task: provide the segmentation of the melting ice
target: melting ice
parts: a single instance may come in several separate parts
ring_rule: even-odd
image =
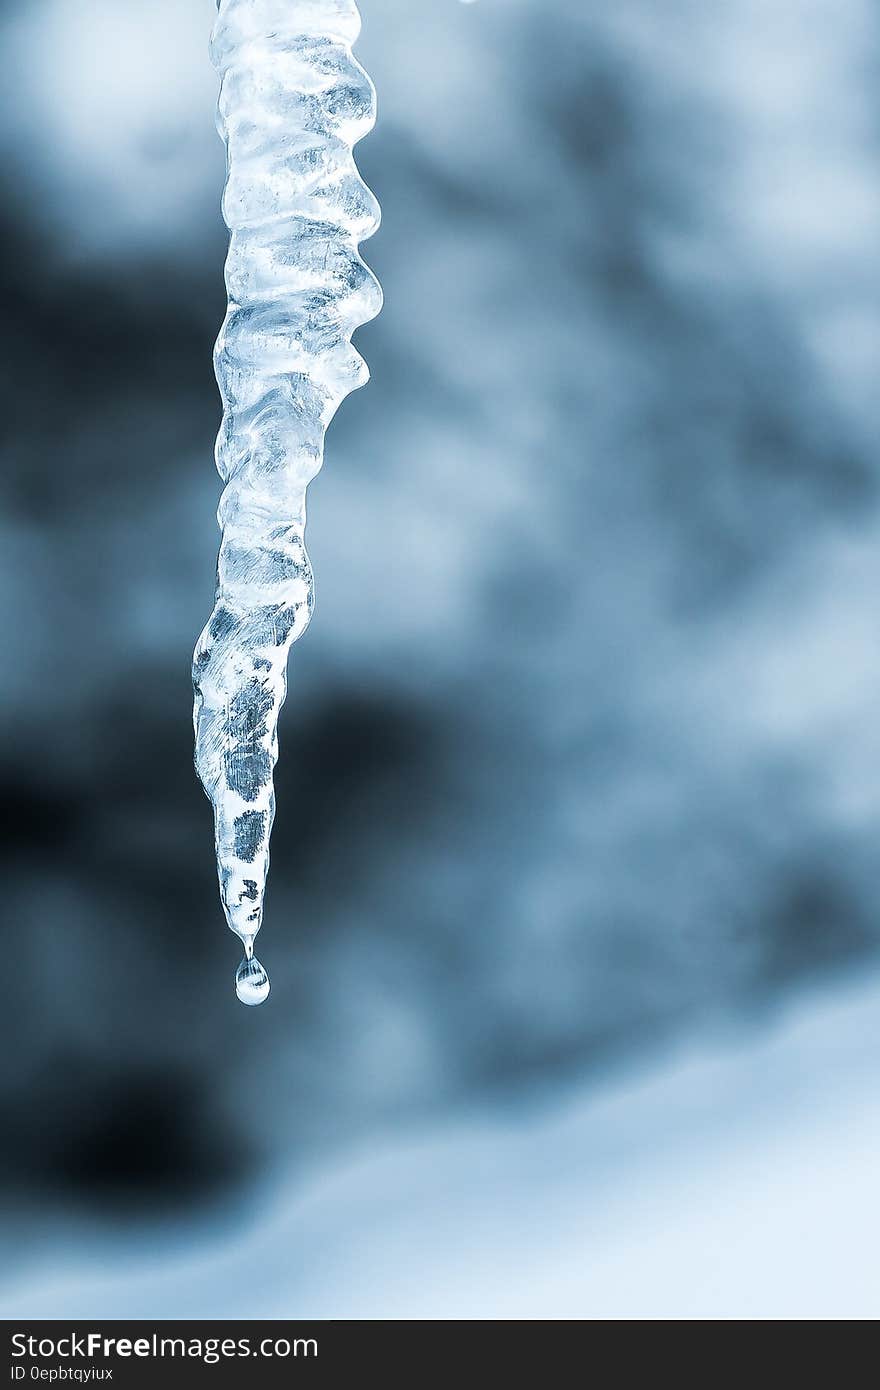
[[[211,49],[221,80],[217,123],[228,148],[223,213],[231,234],[226,271],[228,309],[215,349],[215,368],[224,409],[215,458],[224,486],[217,515],[222,530],[214,609],[196,647],[193,670],[196,768],[214,808],[216,851],[221,898],[228,925],[244,944],[244,957],[236,976],[237,997],[247,1004],[261,1003],[269,994],[268,976],[252,951],[262,920],[274,808],[273,770],[278,754],[278,717],[285,698],[288,650],[308,625],[313,603],[313,578],[304,543],[307,485],[322,466],[325,431],[343,398],[369,378],[366,366],[351,344],[352,331],[379,313],[380,285],[358,255],[358,245],[379,226],[379,205],[358,174],[352,148],[375,122],[375,91],[351,51],[361,25],[355,0],[220,0]]]

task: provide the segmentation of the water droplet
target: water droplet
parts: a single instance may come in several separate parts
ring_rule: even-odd
[[[235,982],[236,992],[239,1000],[246,1005],[253,1006],[263,1003],[269,995],[270,985],[268,976],[263,966],[256,957],[247,958],[247,955],[242,961],[236,973]]]

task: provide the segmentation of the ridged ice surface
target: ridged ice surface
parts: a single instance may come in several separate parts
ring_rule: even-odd
[[[216,465],[225,484],[218,513],[222,533],[214,610],[196,648],[194,664],[196,768],[214,808],[217,862],[222,902],[229,926],[243,941],[248,962],[262,918],[274,808],[273,771],[278,752],[278,717],[285,698],[288,649],[308,625],[313,603],[313,579],[304,543],[307,485],[322,466],[325,429],[345,396],[368,379],[367,368],[349,341],[356,328],[378,314],[382,291],[358,254],[358,243],[377,228],[380,209],[355,168],[353,146],[375,123],[375,94],[371,82],[350,52],[361,24],[355,0],[220,0],[211,54],[221,76],[218,125],[227,146],[227,178],[222,207],[231,234],[226,272],[229,305],[214,354],[224,413],[216,447]],[[259,971],[239,972],[238,995],[257,1003],[268,994],[268,982],[253,990]]]

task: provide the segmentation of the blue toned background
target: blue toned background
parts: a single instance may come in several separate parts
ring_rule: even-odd
[[[6,0],[0,11],[3,314],[2,741],[5,966],[0,1310],[7,1316],[875,1317],[880,1311],[876,1169],[880,1137],[880,642],[880,256],[880,13],[865,0],[365,0],[360,56],[380,88],[380,122],[358,159],[385,212],[382,231],[364,249],[386,288],[386,311],[357,338],[374,378],[340,410],[310,500],[310,550],[319,585],[315,622],[292,656],[267,916],[259,950],[274,980],[269,1005],[245,1011],[231,989],[238,954],[216,900],[209,808],[191,769],[189,655],[211,605],[219,483],[211,458],[219,411],[210,350],[223,313],[222,147],[212,126],[216,79],[205,52],[214,0]]]

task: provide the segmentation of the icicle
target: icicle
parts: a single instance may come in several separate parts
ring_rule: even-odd
[[[214,808],[216,851],[222,902],[228,924],[244,943],[245,955],[236,977],[237,996],[248,1005],[262,1002],[269,993],[268,976],[253,954],[254,939],[261,926],[274,807],[273,770],[278,751],[277,725],[285,695],[288,649],[308,625],[313,605],[313,579],[304,544],[306,487],[322,465],[325,430],[345,396],[368,379],[367,367],[349,342],[355,329],[375,316],[381,307],[381,288],[358,254],[358,244],[377,229],[380,209],[355,168],[353,147],[375,124],[375,93],[369,78],[351,54],[361,24],[355,0],[219,0],[211,54],[221,78],[217,125],[227,145],[227,177],[222,210],[231,235],[225,276],[230,305],[215,348],[215,365],[224,411],[216,448],[217,469],[225,483],[217,516],[222,531],[214,611],[196,646],[193,671],[196,768]]]

